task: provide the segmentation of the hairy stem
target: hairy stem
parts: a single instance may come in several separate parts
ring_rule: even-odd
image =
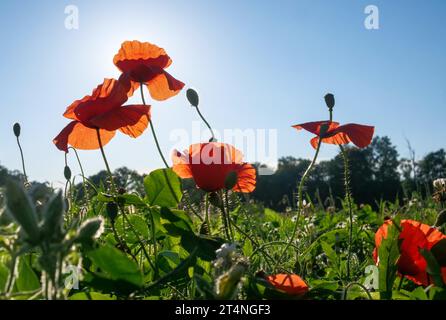
[[[350,278],[351,266],[351,255],[352,251],[353,233],[353,216],[352,199],[350,187],[349,166],[348,156],[345,150],[341,144],[340,147],[344,163],[344,175],[345,193],[345,197],[347,202],[349,215],[349,241],[348,245],[347,268],[347,278]]]
[[[291,245],[295,239],[299,223],[300,217],[302,213],[303,209],[303,190],[304,184],[308,176],[315,164],[321,147],[322,140],[320,137],[313,159],[301,178],[298,188],[298,209],[295,223],[293,229],[292,234],[287,244],[281,253],[277,261],[276,268],[280,262],[288,249]]]

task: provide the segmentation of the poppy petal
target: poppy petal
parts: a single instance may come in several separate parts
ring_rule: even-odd
[[[165,100],[178,94],[185,84],[182,82],[176,79],[167,72],[163,70],[163,72],[154,77],[153,79],[147,82],[147,84],[151,97],[156,100],[161,101]]]
[[[107,112],[115,108],[122,106],[128,99],[128,95],[133,89],[130,79],[125,75],[121,75],[120,80],[112,79],[104,79],[104,82],[94,89],[90,96],[86,96],[80,100],[76,101],[66,109],[64,116],[71,119],[78,120],[88,125],[90,119]]]
[[[339,126],[339,123],[335,122],[325,121],[318,121],[314,122],[309,122],[301,124],[293,125],[292,127],[298,130],[304,129],[305,130],[316,135],[320,134],[321,125],[324,124],[329,124],[329,127],[327,131],[333,130]]]
[[[277,289],[281,290],[291,295],[302,296],[306,294],[309,290],[308,286],[302,278],[295,274],[278,274],[274,275],[270,275],[266,277],[266,280],[273,286]]]
[[[256,185],[256,171],[254,167],[250,164],[243,164],[238,168],[237,173],[237,182],[233,189],[231,189],[235,192],[248,193],[254,192]]]
[[[348,136],[348,137],[356,146],[360,148],[364,148],[368,146],[371,142],[373,137],[374,131],[374,127],[370,126],[355,124],[346,124],[339,127],[333,130],[334,134],[342,133]]]
[[[110,131],[119,130],[123,133],[132,137],[135,138],[141,135],[147,127],[150,120],[150,106],[142,105],[128,105],[130,106],[121,107],[114,109],[106,113],[100,115],[90,120],[90,123],[96,127]]]
[[[155,66],[163,69],[168,67],[172,62],[172,61],[164,49],[157,46],[148,42],[142,42],[134,40],[135,41],[127,41],[123,42],[119,51],[114,57],[113,61],[116,66],[123,72],[128,72],[134,68],[138,64],[143,64],[147,66]]]
[[[90,150],[99,149],[100,147],[98,140],[97,133],[96,129],[90,128],[85,126],[81,123],[77,121],[72,121],[65,127],[53,141],[57,148],[63,151],[68,152],[68,144],[77,149],[86,150]],[[109,131],[101,129],[99,131],[102,145],[104,146],[115,136],[115,131]]]
[[[188,158],[185,154],[183,154],[177,150],[173,150],[172,155],[173,166],[172,168],[175,173],[182,179],[193,178],[192,170],[191,169]]]

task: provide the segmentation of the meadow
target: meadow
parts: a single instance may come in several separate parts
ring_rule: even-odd
[[[391,183],[385,179],[377,186],[376,172],[367,179],[362,163],[372,163],[373,151],[367,159],[367,150],[385,150],[386,139],[374,138],[374,127],[355,123],[341,124],[336,121],[336,104],[334,94],[322,94],[321,107],[327,110],[327,120],[285,125],[293,126],[298,134],[309,134],[310,141],[306,147],[315,149],[313,159],[298,162],[301,169],[285,171],[283,180],[277,180],[283,170],[269,177],[258,176],[259,164],[246,163],[240,150],[215,138],[212,128],[201,111],[198,93],[166,71],[173,62],[164,49],[148,42],[126,41],[112,61],[122,73],[118,79],[105,79],[91,94],[73,102],[62,115],[69,121],[53,141],[65,159],[64,176],[67,182],[62,190],[54,189],[47,184],[28,181],[26,163],[20,143],[22,129],[19,123],[13,125],[11,137],[17,139],[23,170],[20,174],[2,174],[0,201],[0,299],[60,300],[257,299],[291,299],[339,300],[354,299],[385,300],[446,300],[446,239],[445,230],[446,177],[440,175],[446,168],[427,164],[430,158],[421,163],[422,182],[413,179],[410,159],[404,161],[407,184],[399,185],[386,193],[387,199],[367,196],[374,190],[382,191]],[[212,134],[208,141],[198,141],[183,152],[175,151],[169,157],[162,153],[151,118],[151,107],[146,101],[160,104],[185,90],[187,99]],[[132,180],[131,171],[111,171],[105,147],[117,133],[137,139],[146,129],[150,131],[165,166]],[[332,166],[330,186],[337,185],[334,195],[326,180],[315,174],[324,168],[318,160],[319,151],[327,144],[336,145],[341,150]],[[95,178],[85,176],[78,150],[88,150],[104,160],[104,172]],[[126,105],[128,98],[139,94],[142,101],[137,105]],[[287,188],[271,199],[272,191],[286,184]],[[287,203],[278,203],[284,195]]]

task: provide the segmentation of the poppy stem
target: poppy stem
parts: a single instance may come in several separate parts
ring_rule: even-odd
[[[322,138],[319,139],[315,154],[310,164],[304,173],[300,181],[298,188],[298,210],[295,223],[293,229],[292,235],[281,253],[278,260],[277,260],[275,268],[277,268],[278,265],[283,258],[286,252],[292,244],[296,236],[297,231],[301,214],[303,211],[303,189],[305,181],[315,164],[321,147],[322,142]]]
[[[29,184],[29,183],[25,167],[25,164],[23,151],[21,146],[19,137],[18,136],[16,137],[17,141],[17,145],[18,145],[21,157],[22,167],[24,178],[24,184],[26,188]]]
[[[203,121],[206,125],[210,131],[212,136],[211,140],[214,141],[216,141],[215,135],[213,130],[212,128],[200,111],[199,107],[197,106],[199,105],[195,106],[196,109],[198,114]]]
[[[163,154],[157,137],[153,124],[152,119],[151,120],[150,118],[149,123],[154,140],[159,154],[166,168],[170,168],[170,167],[165,158]],[[140,88],[141,98],[144,105],[146,105],[146,102],[144,97],[143,86],[145,84],[141,83],[140,84]]]
[[[352,248],[353,236],[353,216],[352,199],[350,187],[349,166],[348,156],[345,150],[341,144],[340,147],[344,163],[344,177],[345,191],[345,195],[348,207],[349,213],[349,241],[348,245],[347,268],[347,278],[350,278],[350,269]]]
[[[74,151],[81,173],[83,181],[83,183],[84,195],[87,206],[89,205],[88,191],[87,188],[86,178],[84,172],[83,167],[76,149],[72,147],[69,147],[69,149],[71,149]]]
[[[113,176],[108,163],[103,147],[102,140],[101,142],[100,132],[99,128],[96,128],[97,135],[98,141],[100,148],[101,153],[110,179],[111,190],[113,194],[116,194],[116,187],[114,183]]]

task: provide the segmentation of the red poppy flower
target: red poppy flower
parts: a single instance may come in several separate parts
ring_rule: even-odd
[[[370,144],[372,140],[374,132],[374,127],[370,126],[355,124],[351,124],[339,125],[339,123],[330,121],[319,121],[315,122],[310,122],[291,126],[298,130],[304,129],[316,135],[310,142],[313,147],[316,148],[321,138],[323,143],[342,145],[347,144],[351,142],[359,148],[364,148]],[[321,130],[324,125],[327,126],[325,133],[321,134]]]
[[[67,152],[69,144],[75,148],[87,150],[96,149],[100,147],[97,135],[98,128],[102,145],[106,145],[114,136],[117,129],[125,134],[135,138],[142,134],[147,127],[150,117],[150,106],[138,105],[134,105],[122,106],[133,92],[135,88],[128,77],[123,74],[118,80],[112,79],[105,79],[103,83],[93,90],[92,94],[74,102],[66,109],[64,116],[73,121],[68,124],[53,141],[58,149]]]
[[[137,86],[141,83],[146,84],[153,99],[161,101],[176,95],[184,87],[184,83],[176,79],[164,70],[171,65],[172,61],[165,51],[157,46],[147,42],[143,42],[136,41],[125,41],[122,45],[119,51],[114,58],[114,63],[123,73],[127,73]]]
[[[306,294],[309,290],[308,286],[302,278],[295,274],[278,274],[274,275],[270,275],[265,277],[268,282],[277,289],[285,292],[290,295],[298,296],[302,296]]]
[[[236,183],[232,190],[236,192],[249,193],[255,189],[256,181],[256,172],[252,165],[242,162],[243,156],[241,152],[234,147],[228,144],[214,142],[204,143],[191,145],[188,150],[183,154],[175,150],[172,155],[173,165],[173,170],[182,178],[193,178],[198,187],[208,192],[214,192],[225,188],[225,182],[227,177],[231,172],[235,172],[237,177]]]
[[[430,280],[426,270],[427,264],[424,258],[419,251],[419,249],[424,249],[429,250],[441,240],[446,238],[446,236],[435,228],[433,228],[428,225],[412,220],[401,220],[401,227],[402,229],[399,238],[401,240],[400,247],[400,257],[398,261],[398,270],[399,274],[419,285],[427,286],[430,282]],[[373,256],[376,263],[379,263],[378,254],[378,250],[383,239],[387,237],[388,226],[393,223],[391,220],[387,220],[378,230],[375,235],[375,243],[376,247],[373,253]],[[446,281],[446,266],[442,270],[443,279]]]

